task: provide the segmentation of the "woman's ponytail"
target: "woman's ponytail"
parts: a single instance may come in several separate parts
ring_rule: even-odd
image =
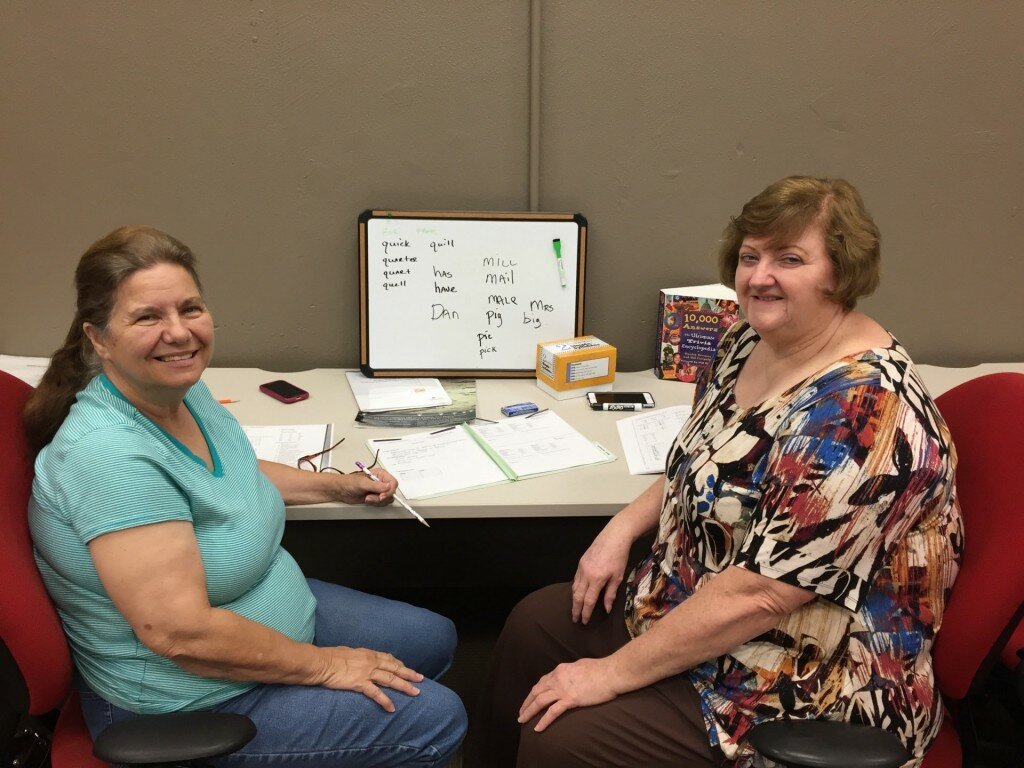
[[[23,414],[23,421],[30,450],[33,455],[51,441],[66,417],[77,395],[99,370],[91,345],[84,333],[82,321],[76,315],[63,346],[54,353],[48,368],[26,405]]]

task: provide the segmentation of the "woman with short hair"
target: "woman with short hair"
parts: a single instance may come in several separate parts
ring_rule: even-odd
[[[823,719],[872,724],[897,734],[918,764],[941,726],[942,705],[933,680],[930,651],[962,555],[962,528],[954,485],[956,458],[947,429],[903,345],[854,305],[878,285],[879,233],[855,188],[843,180],[791,177],[771,185],[747,203],[725,230],[719,261],[723,282],[735,287],[744,318],[726,333],[712,368],[699,384],[694,409],[668,454],[665,475],[610,520],[581,559],[573,582],[538,590],[513,609],[499,640],[473,736],[490,766],[749,766],[754,756],[746,736],[757,723],[781,719]],[[656,535],[650,553],[625,576],[630,546],[651,531]]]

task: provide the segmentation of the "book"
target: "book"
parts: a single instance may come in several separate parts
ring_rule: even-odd
[[[332,427],[328,423],[307,425],[261,426],[241,426],[258,459],[272,461],[295,467],[299,459],[325,451],[331,446]],[[329,451],[313,459],[322,470],[329,466],[330,456]],[[307,465],[299,468],[311,470]]]
[[[635,475],[660,473],[666,469],[666,460],[669,450],[692,411],[692,406],[671,406],[619,419],[616,424],[630,474]]]
[[[451,400],[450,404],[395,410],[371,411],[358,411],[355,420],[358,425],[365,426],[400,427],[441,427],[455,425],[474,420],[477,414],[476,379],[446,379],[441,381],[441,385]]]
[[[657,345],[654,372],[661,379],[674,379],[684,382],[696,382],[702,370],[709,368],[714,361],[721,337],[738,319],[739,308],[734,291],[721,284],[660,289],[657,324]]]
[[[513,417],[494,423],[471,425],[467,424],[395,438],[369,439],[367,444],[380,463],[399,481],[400,490],[408,499],[423,499],[481,487],[517,481],[541,475],[615,460],[615,456],[598,444],[591,442],[552,411],[542,411],[528,416]]]

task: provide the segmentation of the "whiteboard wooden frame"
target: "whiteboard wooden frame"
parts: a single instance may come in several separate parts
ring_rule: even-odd
[[[553,331],[551,336],[543,341],[583,334],[587,229],[586,218],[579,213],[524,213],[502,212],[438,211],[402,211],[382,209],[368,209],[358,217],[360,370],[369,377],[465,377],[486,378],[526,378],[535,376],[535,368],[447,368],[442,366],[429,368],[396,368],[374,367],[370,358],[370,339],[373,332],[368,281],[368,267],[371,256],[367,238],[367,226],[372,219],[453,220],[545,222],[575,223],[577,227],[575,305],[573,313],[575,326],[569,334]]]

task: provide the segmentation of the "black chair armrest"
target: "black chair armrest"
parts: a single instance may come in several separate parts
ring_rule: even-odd
[[[1013,672],[1013,677],[1015,681],[1015,685],[1018,701],[1022,705],[1024,705],[1024,649],[1020,649],[1017,653],[1023,659],[1016,667]]]
[[[762,755],[792,768],[897,768],[912,757],[900,740],[892,733],[872,726],[820,720],[782,720],[759,724],[750,733],[749,742]]]
[[[249,718],[239,714],[208,712],[181,712],[156,715],[144,715],[112,725],[105,729],[94,742],[94,754],[101,759],[114,764],[137,765],[179,763],[216,757],[232,753],[248,743],[256,734],[256,727]]]

